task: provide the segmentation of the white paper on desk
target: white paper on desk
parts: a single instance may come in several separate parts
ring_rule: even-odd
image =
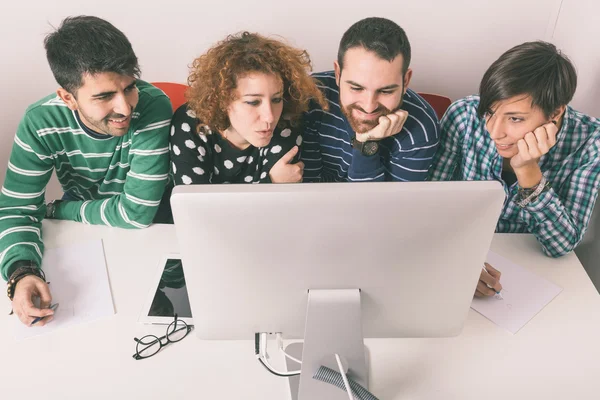
[[[514,334],[524,326],[562,291],[560,287],[495,253],[490,251],[487,258],[488,263],[501,272],[502,295],[504,299],[500,300],[493,297],[479,298],[474,298],[471,307],[478,312],[493,322]]]
[[[108,279],[102,241],[97,240],[83,242],[59,248],[46,250],[42,262],[42,267],[49,282],[52,298],[52,304],[59,303],[58,308],[55,312],[53,320],[43,327],[27,327],[16,318],[16,339],[22,339],[47,333],[73,325],[92,321],[98,318],[114,314],[114,307]]]

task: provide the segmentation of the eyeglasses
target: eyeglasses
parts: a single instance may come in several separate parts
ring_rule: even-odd
[[[179,342],[189,334],[193,328],[193,326],[189,326],[183,321],[178,319],[177,313],[176,315],[175,313],[174,320],[167,328],[166,335],[159,338],[153,335],[147,335],[139,339],[134,337],[134,341],[137,343],[136,348],[136,352],[133,356],[134,359],[139,360],[151,357],[159,352],[164,347],[171,343]]]

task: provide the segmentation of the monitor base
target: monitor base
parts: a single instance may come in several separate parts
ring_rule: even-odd
[[[286,347],[286,352],[297,359],[302,360],[301,375],[289,378],[291,398],[295,400],[347,400],[348,396],[346,392],[332,385],[317,380],[312,377],[321,366],[325,366],[339,372],[334,354],[339,355],[349,378],[368,390],[368,384],[367,351],[363,341],[360,296],[360,289],[344,289],[342,290],[310,290],[308,302],[304,343],[293,343]],[[298,364],[286,357],[286,365],[288,370],[298,370]]]

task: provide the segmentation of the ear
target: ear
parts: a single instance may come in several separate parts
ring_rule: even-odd
[[[412,76],[412,69],[408,68],[403,78],[404,88],[404,93],[402,94],[405,94],[409,86]]]
[[[76,102],[75,96],[63,88],[59,88],[58,90],[57,88],[57,95],[63,100],[70,110],[75,111],[78,109],[77,100]]]
[[[337,61],[334,61],[334,70],[336,82],[339,88],[340,85],[341,69]]]
[[[551,115],[551,119],[552,121],[556,121],[560,119],[563,115],[566,109],[566,105],[562,105]]]

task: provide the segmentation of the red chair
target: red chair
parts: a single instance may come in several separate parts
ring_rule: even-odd
[[[174,112],[182,105],[186,103],[185,92],[188,88],[188,86],[183,84],[167,82],[152,82],[151,84],[160,89],[170,98]]]
[[[450,98],[441,95],[425,93],[417,93],[422,97],[430,104],[435,111],[439,119],[441,119],[445,112],[451,104]]]

